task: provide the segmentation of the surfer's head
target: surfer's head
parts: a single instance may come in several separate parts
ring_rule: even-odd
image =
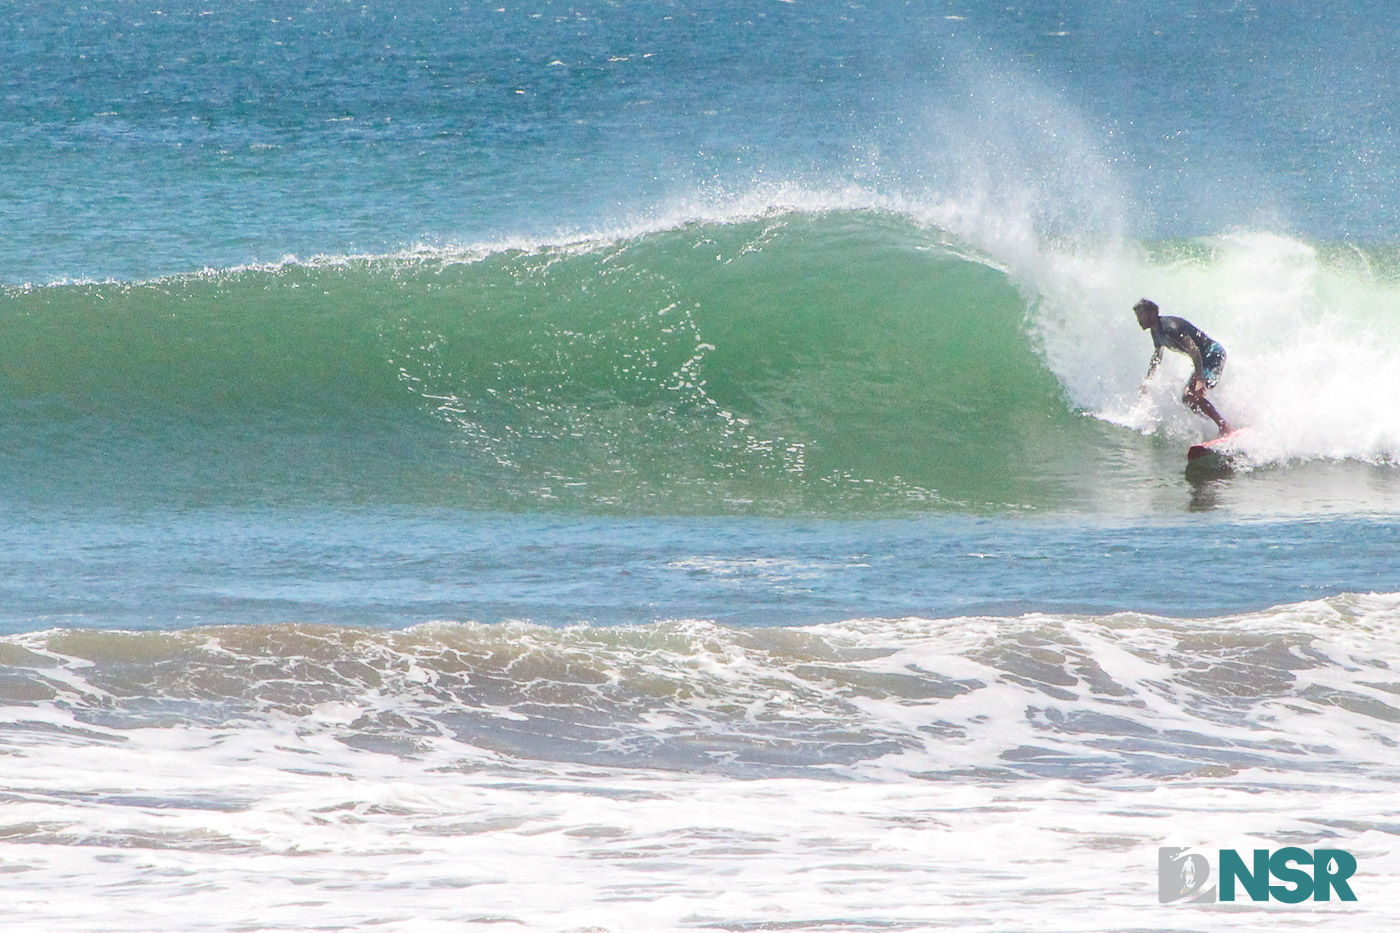
[[[1132,306],[1141,329],[1149,329],[1155,326],[1160,318],[1160,311],[1158,305],[1149,299],[1142,299]]]

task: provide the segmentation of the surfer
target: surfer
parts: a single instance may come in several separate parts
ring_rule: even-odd
[[[1221,436],[1230,433],[1231,427],[1205,397],[1206,390],[1216,385],[1223,370],[1226,354],[1222,345],[1182,318],[1160,315],[1158,304],[1143,298],[1133,306],[1140,328],[1151,331],[1154,343],[1154,350],[1144,383],[1152,378],[1162,358],[1164,348],[1183,353],[1192,359],[1194,371],[1184,390],[1182,401],[1191,410],[1208,418],[1216,424]]]

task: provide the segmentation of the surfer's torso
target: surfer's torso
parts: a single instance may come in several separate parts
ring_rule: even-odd
[[[1218,378],[1224,363],[1225,353],[1223,346],[1185,319],[1172,316],[1161,316],[1157,327],[1151,329],[1155,349],[1166,348],[1189,355],[1197,365],[1208,385],[1213,386]]]

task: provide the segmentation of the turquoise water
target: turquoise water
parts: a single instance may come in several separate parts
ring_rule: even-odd
[[[1375,331],[1391,293],[1375,253],[1331,258],[1302,243],[1255,235],[1136,255],[1044,248],[1008,268],[985,253],[964,253],[946,231],[907,215],[868,209],[765,211],[763,218],[693,221],[598,242],[257,266],[130,282],[11,288],[0,387],[10,403],[0,421],[9,502],[162,509],[172,504],[428,505],[469,510],[630,515],[758,515],[790,518],[1005,512],[1147,515],[1219,508],[1242,515],[1393,510],[1398,419],[1390,402],[1396,339]],[[1140,280],[1200,301],[1234,351],[1220,405],[1252,431],[1238,476],[1193,483],[1182,475],[1183,450],[1209,426],[1176,404],[1172,360],[1145,399],[1135,394],[1150,344],[1112,303],[1119,283]],[[1265,287],[1276,291],[1267,303],[1244,305]]]
[[[656,3],[25,3],[0,2],[0,553],[0,839],[1,907],[37,930],[69,930],[210,929],[892,929],[1104,930],[1206,927],[1217,914],[1152,903],[1157,847],[1331,846],[1357,855],[1359,902],[1289,912],[1294,927],[1376,930],[1400,896],[1393,802],[1400,432],[1400,257],[1391,8],[1372,2],[1335,10],[1240,4]],[[1230,353],[1215,402],[1249,432],[1232,472],[1188,477],[1184,453],[1209,427],[1177,401],[1190,368],[1176,357],[1140,392],[1152,345],[1128,310],[1144,295],[1201,326]],[[1234,911],[1232,929],[1276,929],[1278,904]]]

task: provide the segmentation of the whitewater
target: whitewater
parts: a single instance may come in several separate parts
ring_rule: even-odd
[[[362,5],[274,0],[235,5],[94,0],[80,9],[0,1],[8,83],[0,98],[0,913],[33,931],[522,930],[1384,930],[1398,916],[1400,543],[1400,251],[1391,9],[1119,4],[582,3]],[[1165,895],[1161,850],[1275,852],[1289,846],[1353,856],[1355,900],[1191,903]],[[1144,296],[1201,327],[1229,351],[1214,401],[1249,437],[1231,471],[1188,476],[1184,451],[1211,427],[1178,401],[1191,365],[1173,353],[1144,386],[1152,344],[1130,312]]]
[[[1394,896],[1393,856],[1394,686],[1380,657],[1394,657],[1393,597],[1317,602],[1225,619],[1179,622],[1143,616],[914,619],[744,631],[696,622],[623,629],[439,624],[386,633],[298,626],[204,629],[165,634],[39,633],[6,644],[7,767],[8,906],[39,928],[138,930],[157,922],[187,928],[455,928],[505,924],[534,928],[944,928],[1122,929],[1126,918],[1153,911],[1149,853],[1159,844],[1210,847],[1223,837],[1345,847],[1367,866],[1358,900],[1288,915],[1276,905],[1226,906],[1232,928],[1374,928],[1377,903]],[[115,882],[75,908],[71,893],[96,877]]]

